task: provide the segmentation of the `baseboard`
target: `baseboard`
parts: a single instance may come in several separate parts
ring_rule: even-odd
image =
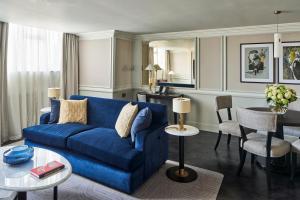
[[[187,121],[186,123],[188,124],[196,127],[200,129],[198,130],[201,130],[209,132],[217,133],[218,131],[218,125],[209,123],[205,123],[192,121]]]

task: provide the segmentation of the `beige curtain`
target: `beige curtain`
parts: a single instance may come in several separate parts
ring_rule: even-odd
[[[149,47],[149,53],[148,60],[148,64],[154,64],[154,49],[151,47]]]
[[[8,24],[3,22],[0,22],[0,146],[9,139],[8,125],[7,108],[7,51],[8,31]]]
[[[168,80],[168,74],[170,70],[170,51],[168,50],[166,50],[165,55],[165,63],[164,78],[166,80]]]
[[[78,75],[79,67],[79,37],[73,34],[65,33],[63,35],[63,57],[62,78],[62,83],[61,85],[63,93],[63,98],[68,98],[72,95],[74,94],[78,94],[79,74]]]

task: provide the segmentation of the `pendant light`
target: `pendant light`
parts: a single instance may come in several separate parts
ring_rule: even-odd
[[[279,14],[283,13],[282,12],[277,10],[275,11],[274,12],[275,16],[276,14],[277,22],[277,30],[275,34],[274,32],[274,56],[275,58],[279,58],[281,53],[281,44],[282,46],[281,41],[282,36],[278,31],[278,26],[279,22],[278,17],[279,19]]]

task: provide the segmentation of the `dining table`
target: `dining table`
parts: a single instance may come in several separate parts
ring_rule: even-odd
[[[277,117],[277,127],[276,132],[273,136],[281,139],[284,139],[285,134],[284,131],[284,126],[287,126],[300,127],[300,111],[294,110],[290,110],[290,109],[284,114],[278,114]],[[271,171],[278,173],[284,174],[288,174],[289,172],[289,162],[286,162],[290,159],[288,154],[287,157],[275,158],[272,159],[271,166]],[[256,111],[267,112],[272,112],[270,108],[268,107],[249,107],[248,109]],[[264,168],[265,168],[264,164],[259,163],[261,162],[256,162],[259,167]],[[300,132],[299,135],[293,135],[300,138]]]

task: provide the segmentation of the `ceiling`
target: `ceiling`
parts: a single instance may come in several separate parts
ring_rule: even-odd
[[[228,27],[256,25],[273,24],[277,21],[272,11],[277,10],[289,11],[280,15],[280,23],[296,22],[300,22],[300,0],[0,0],[0,21],[10,22],[30,26],[32,26],[73,33],[98,31],[105,30],[118,30],[137,33],[146,33],[169,32]]]

